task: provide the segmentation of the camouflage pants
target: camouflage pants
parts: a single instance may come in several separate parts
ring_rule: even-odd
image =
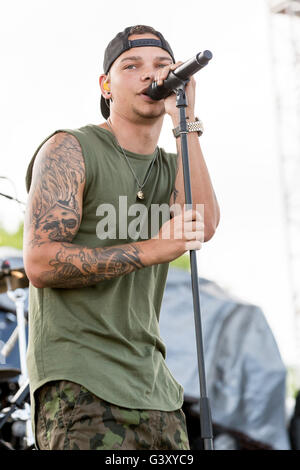
[[[36,392],[36,445],[41,450],[145,450],[149,449],[170,450],[178,449],[189,450],[189,445],[187,433],[185,415],[181,409],[171,412],[163,412],[155,410],[142,410],[125,408],[113,405],[97,397],[79,384],[63,380],[46,383]]]

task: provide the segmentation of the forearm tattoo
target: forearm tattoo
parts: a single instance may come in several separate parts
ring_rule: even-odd
[[[50,287],[67,288],[73,288],[93,285],[100,281],[112,279],[144,267],[139,255],[140,251],[135,244],[121,245],[114,247],[99,248],[93,249],[63,243],[61,248],[57,253],[54,259],[49,262],[52,270],[41,273],[41,280],[46,282]]]
[[[79,228],[81,221],[81,200],[85,176],[84,162],[80,145],[73,135],[60,133],[52,138],[51,145],[43,149],[43,154],[37,163],[31,189],[26,217],[26,226],[30,227],[30,235],[29,246],[36,250],[47,244],[48,253],[53,253],[53,246],[57,247],[56,251],[47,258],[49,269],[40,271],[39,277],[44,284],[50,287],[65,288],[72,288],[93,285],[100,281],[114,278],[131,272],[144,266],[140,259],[140,250],[136,244],[121,245],[114,247],[98,248],[92,249],[71,243]]]

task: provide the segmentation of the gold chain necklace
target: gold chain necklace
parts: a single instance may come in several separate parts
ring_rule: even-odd
[[[108,118],[107,123],[113,134],[117,142],[117,143],[121,149],[127,163],[138,186],[139,188],[136,195],[138,199],[142,200],[145,198],[145,194],[142,190],[143,188],[146,184],[148,180],[155,162],[157,155],[157,151],[146,174],[145,178],[142,184],[141,185],[134,171],[126,154],[124,150],[118,141],[118,140],[112,128],[112,126],[109,122],[110,118]],[[158,148],[159,153],[160,153],[160,149]]]

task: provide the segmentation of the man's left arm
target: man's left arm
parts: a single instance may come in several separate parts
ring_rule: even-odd
[[[197,204],[203,205],[204,209],[204,242],[210,240],[214,234],[220,219],[220,210],[212,184],[206,163],[203,156],[197,132],[189,132],[187,135],[189,154],[189,161],[191,185],[193,207]],[[170,200],[170,206],[175,203],[178,204],[183,208],[185,203],[185,196],[181,147],[181,140],[179,136],[176,140],[178,159],[177,173],[173,191]],[[178,126],[180,122],[175,115],[172,119],[174,128]],[[189,115],[189,122],[195,122],[195,117]]]
[[[204,207],[204,241],[210,240],[214,234],[220,219],[220,210],[205,161],[202,152],[199,139],[197,132],[190,132],[187,134],[189,153],[189,161],[191,184],[193,208],[197,204],[202,204]],[[177,173],[173,191],[170,200],[170,207],[175,203],[180,205],[183,210],[185,202],[185,197],[181,148],[181,140],[179,136],[176,140],[178,159]],[[187,104],[186,113],[189,122],[195,122],[195,97],[196,81],[192,75],[186,87]],[[176,95],[173,94],[165,99],[165,111],[171,117],[174,129],[179,126],[179,111],[176,105]],[[168,75],[171,70],[175,70],[182,62],[179,62],[163,68],[159,71],[155,79],[159,85],[163,85],[163,81]]]

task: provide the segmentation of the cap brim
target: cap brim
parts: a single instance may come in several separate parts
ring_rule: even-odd
[[[109,119],[108,118],[110,114],[110,111],[109,100],[105,100],[105,99],[102,95],[101,97],[100,106],[101,112],[102,114],[105,119]]]

